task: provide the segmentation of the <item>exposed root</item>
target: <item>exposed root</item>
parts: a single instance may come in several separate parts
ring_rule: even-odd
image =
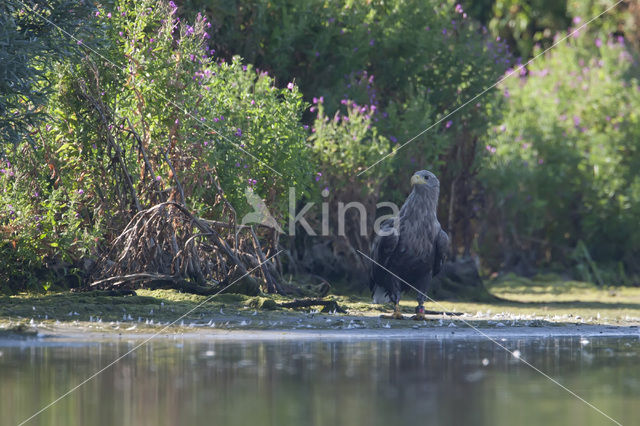
[[[124,230],[113,242],[109,251],[100,262],[101,268],[95,275],[97,280],[90,284],[92,288],[136,287],[141,285],[158,288],[158,283],[174,283],[168,286],[202,294],[213,293],[213,289],[231,282],[247,274],[250,269],[260,266],[254,273],[261,273],[266,284],[265,290],[272,292],[282,291],[279,277],[274,266],[266,259],[254,230],[249,227],[250,233],[245,232],[240,237],[229,227],[220,227],[204,221],[195,216],[182,205],[175,202],[163,202],[136,214],[127,225]]]
[[[289,302],[281,303],[277,306],[288,308],[300,308],[316,306],[323,306],[322,312],[334,312],[347,313],[346,310],[339,306],[337,302],[332,300],[312,299],[300,299]]]

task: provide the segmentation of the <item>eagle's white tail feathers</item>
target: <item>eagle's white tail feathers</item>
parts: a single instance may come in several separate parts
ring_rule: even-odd
[[[382,287],[376,286],[375,289],[373,296],[373,303],[378,304],[383,304],[388,303],[391,301],[386,292]]]

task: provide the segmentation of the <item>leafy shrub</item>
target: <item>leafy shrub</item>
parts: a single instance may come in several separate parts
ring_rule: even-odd
[[[44,17],[65,31],[80,34],[92,34],[94,30],[85,20],[88,10],[84,2],[65,0],[52,0],[44,2],[27,1],[25,5],[22,1],[7,0],[0,3],[0,154],[5,148],[1,145],[18,143],[23,137],[29,137],[28,128],[46,118],[41,109],[52,89],[49,81],[45,78],[47,67],[52,64],[52,58],[69,59],[73,51],[59,36],[59,30],[43,20],[40,16]]]
[[[322,97],[321,116],[311,109],[304,117],[306,123],[317,132],[309,137],[315,148],[322,176],[318,181],[318,191],[329,186],[334,198],[354,202],[353,196],[369,188],[375,195],[401,203],[406,195],[408,179],[415,170],[430,168],[440,175],[443,187],[457,186],[454,205],[461,207],[451,227],[468,226],[471,219],[466,213],[474,193],[473,175],[477,170],[477,139],[486,131],[487,115],[499,111],[498,102],[492,91],[432,128],[396,154],[360,176],[355,175],[404,142],[415,136],[494,83],[513,60],[504,43],[490,39],[486,29],[470,19],[462,8],[454,2],[407,0],[361,2],[314,0],[293,1],[285,0],[202,1],[192,0],[179,10],[187,16],[191,10],[206,6],[213,25],[212,46],[227,58],[238,53],[260,68],[271,70],[281,86],[295,79],[309,102]],[[354,102],[362,108],[366,105],[369,118],[361,122],[333,122],[336,112],[342,117],[351,115],[344,102]],[[443,191],[443,206],[449,205],[447,197],[450,191]],[[328,120],[323,126],[318,121]]]
[[[486,139],[486,168],[481,175],[491,195],[486,217],[494,231],[487,234],[484,242],[498,241],[502,248],[487,243],[487,252],[497,249],[495,254],[518,253],[511,261],[520,262],[523,258],[533,266],[539,261],[566,263],[583,243],[587,250],[587,257],[619,271],[618,262],[638,273],[636,258],[640,244],[640,235],[636,225],[640,207],[640,179],[637,174],[640,163],[640,153],[636,142],[640,136],[639,118],[640,104],[639,69],[637,59],[627,47],[622,37],[605,39],[586,34],[574,37],[535,62],[518,78],[506,80],[502,86],[507,108],[501,121],[497,121]],[[578,257],[585,259],[582,248]]]
[[[216,218],[222,212],[213,208],[220,196],[218,185],[222,187],[240,217],[249,209],[244,195],[248,186],[265,199],[275,216],[286,216],[288,185],[299,185],[303,190],[309,182],[310,165],[299,160],[306,152],[306,134],[300,121],[305,105],[295,84],[277,89],[272,78],[235,58],[230,62],[216,60],[206,45],[208,22],[203,16],[197,17],[192,24],[178,19],[173,2],[117,1],[112,9],[99,7],[92,12],[93,24],[104,30],[105,38],[85,41],[101,54],[90,53],[81,61],[66,61],[46,73],[56,90],[43,111],[50,118],[39,127],[30,128],[37,140],[33,146],[23,143],[8,151],[3,161],[11,162],[0,178],[0,194],[4,211],[0,217],[3,259],[37,260],[45,267],[51,258],[74,265],[87,255],[94,255],[119,232],[136,210],[158,201],[181,198],[183,193],[189,207],[205,217]]]

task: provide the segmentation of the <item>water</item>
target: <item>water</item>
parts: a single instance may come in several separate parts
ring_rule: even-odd
[[[32,425],[278,425],[402,425],[406,424],[457,425],[605,425],[614,423],[489,341],[477,338],[364,340],[350,338],[346,340],[275,340],[223,341],[159,339],[150,342],[28,423]],[[622,424],[640,424],[640,344],[637,338],[582,338],[578,337],[530,338],[505,340],[503,344],[568,387]],[[0,425],[16,425],[139,342],[109,340],[100,342],[58,342],[0,341]]]

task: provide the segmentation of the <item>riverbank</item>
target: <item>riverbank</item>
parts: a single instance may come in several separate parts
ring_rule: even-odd
[[[640,288],[600,288],[588,283],[562,280],[555,276],[546,275],[532,279],[510,276],[488,282],[487,287],[497,299],[491,303],[457,301],[427,302],[427,310],[450,313],[429,315],[425,321],[410,320],[416,302],[407,294],[401,304],[406,320],[386,320],[379,315],[389,312],[390,306],[372,304],[366,295],[330,295],[325,299],[334,301],[345,313],[333,311],[321,312],[322,306],[293,309],[278,306],[290,299],[268,295],[253,297],[235,294],[222,294],[212,298],[166,290],[137,290],[134,296],[111,296],[104,292],[6,296],[0,298],[0,336],[61,335],[80,333],[155,334],[215,333],[230,331],[250,331],[267,335],[269,331],[299,331],[388,330],[433,330],[437,335],[444,328],[455,333],[474,332],[473,328],[488,330],[513,330],[517,333],[532,334],[555,332],[564,333],[580,327],[596,334],[604,334],[617,327],[633,334],[640,324]]]

